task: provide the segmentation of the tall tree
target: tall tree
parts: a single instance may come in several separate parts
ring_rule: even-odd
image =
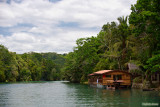
[[[148,53],[148,57],[151,57],[154,52],[160,49],[160,16],[160,6],[159,8],[160,1],[158,0],[137,0],[137,2],[136,4],[131,6],[131,9],[132,11],[129,17],[129,23],[133,25],[134,25],[133,33],[134,33],[138,40],[139,39],[140,39],[142,44],[143,44],[143,48],[145,48],[145,52],[147,49]]]
[[[160,71],[156,68],[159,67],[160,70],[160,68],[158,64],[157,64],[159,57],[160,51],[159,53],[160,47],[160,5],[159,7],[160,1],[158,0],[137,0],[137,2],[136,4],[131,6],[131,9],[132,11],[129,17],[129,22],[132,26],[133,24],[133,30],[132,35],[133,33],[138,42],[139,46],[137,46],[137,50],[139,47],[139,54],[137,54],[137,57],[139,57],[140,62],[143,63],[144,67],[146,71],[146,79],[152,79],[148,76],[151,76],[153,72],[158,72]]]
[[[76,46],[73,53],[69,53],[67,56],[66,63],[66,75],[69,79],[70,80],[73,82],[79,82],[84,81],[86,80],[89,73],[92,73],[95,66],[99,59],[99,58],[98,54],[97,56],[98,48],[100,45],[99,40],[95,37],[92,37],[88,38],[81,38],[76,41],[77,47]]]

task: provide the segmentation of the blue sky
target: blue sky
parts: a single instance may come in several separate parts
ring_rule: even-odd
[[[116,21],[118,17],[123,16],[129,15],[131,11],[130,10],[131,4],[135,4],[137,0],[0,0],[0,43],[6,46],[9,50],[14,52],[21,53],[33,51],[38,52],[48,52],[67,53],[72,51],[74,46],[76,46],[75,42],[79,38],[87,37],[96,36],[101,29],[102,26],[108,22]]]

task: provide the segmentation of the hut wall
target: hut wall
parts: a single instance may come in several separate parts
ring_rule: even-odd
[[[122,82],[121,85],[131,85],[131,75],[127,73],[121,72],[116,71],[118,72],[114,72],[103,74],[106,76],[104,77],[103,75],[103,85],[113,85],[114,79],[114,75],[121,75],[121,80],[118,80]]]

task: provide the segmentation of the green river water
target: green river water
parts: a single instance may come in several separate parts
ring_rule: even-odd
[[[0,84],[0,107],[141,107],[145,106],[150,107],[159,107],[160,105],[160,92],[152,91],[146,91],[144,92],[138,89],[127,89],[113,90],[99,89],[91,87],[87,85],[70,83],[68,82],[56,81],[52,81],[54,82],[32,82],[26,83],[20,82],[22,83],[16,83]]]

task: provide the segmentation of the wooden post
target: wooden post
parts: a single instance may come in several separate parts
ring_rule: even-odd
[[[157,81],[160,82],[159,74],[157,74]]]

